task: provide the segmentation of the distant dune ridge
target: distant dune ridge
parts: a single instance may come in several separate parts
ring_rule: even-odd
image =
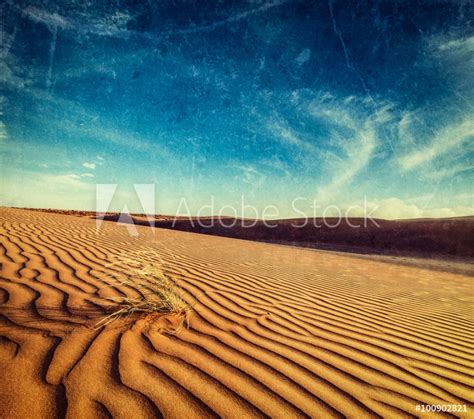
[[[378,225],[369,220],[365,220],[361,218],[344,219],[338,224],[338,219],[325,219],[326,223],[321,219],[313,219],[305,220],[301,219],[268,221],[267,223],[276,227],[269,227],[259,220],[253,228],[241,228],[242,223],[238,221],[234,227],[223,227],[221,223],[215,223],[215,227],[201,227],[199,223],[192,223],[188,220],[158,220],[154,222],[157,227],[166,228],[245,239],[341,250],[346,251],[372,252],[386,254],[400,254],[418,256],[445,256],[474,257],[474,216],[449,219],[387,220],[374,220]],[[225,221],[225,225],[231,225],[230,221]]]
[[[321,251],[137,226],[139,237],[131,237],[121,224],[104,222],[97,233],[95,220],[86,213],[79,217],[18,209],[0,208],[0,369],[0,404],[2,417],[135,417],[139,418],[248,417],[420,417],[416,405],[466,405],[466,412],[451,413],[456,417],[472,417],[472,396],[474,351],[473,286],[469,276],[393,264]],[[106,315],[111,298],[137,297],[141,291],[133,281],[133,268],[137,266],[155,268],[172,279],[176,290],[192,309],[188,326],[175,333],[168,333],[179,321],[175,315],[138,315],[116,321],[98,330],[94,326]],[[384,233],[415,250],[430,242],[429,252],[451,252],[472,257],[472,219],[436,223],[429,221],[384,222]],[[298,233],[283,222],[272,240],[313,241],[303,229]],[[260,227],[244,238],[267,240]],[[410,238],[424,230],[424,239],[414,243]],[[344,229],[334,236],[348,245]],[[374,233],[375,245],[383,246],[383,238]]]

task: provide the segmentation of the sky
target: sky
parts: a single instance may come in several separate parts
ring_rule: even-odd
[[[143,206],[133,185],[155,184],[153,201],[155,213],[219,213],[252,216],[254,212],[241,204],[254,206],[258,217],[286,218],[313,214],[315,205],[330,211],[364,205],[382,219],[473,215],[474,121],[474,6],[468,1],[354,1],[262,0],[209,2],[169,1],[8,1],[1,4],[0,59],[0,205],[30,207],[94,210],[97,205],[97,185],[117,185],[108,209],[142,212]]]

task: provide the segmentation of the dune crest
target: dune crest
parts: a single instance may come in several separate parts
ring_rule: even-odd
[[[97,233],[95,220],[23,210],[0,208],[0,304],[0,406],[7,417],[142,417],[189,417],[417,417],[416,404],[466,404],[468,412],[453,414],[462,418],[472,415],[473,349],[472,277],[344,256],[338,254],[137,226],[139,237],[131,237],[124,226],[105,222]],[[177,333],[167,333],[178,322],[174,316],[141,315],[120,319],[98,330],[94,326],[106,313],[111,297],[136,297],[139,292],[132,282],[123,283],[117,278],[128,273],[125,259],[158,267],[175,281],[176,288],[192,308],[188,326]]]

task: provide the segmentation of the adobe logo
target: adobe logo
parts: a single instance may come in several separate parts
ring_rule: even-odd
[[[129,205],[139,203],[143,213],[150,224],[154,221],[154,216],[156,213],[155,188],[155,184],[134,184],[133,187],[136,195],[128,197],[129,202],[124,204],[118,215],[117,223],[123,225],[131,236],[138,238],[139,234],[129,210]],[[96,221],[96,231],[99,231],[101,226],[113,200],[117,193],[118,184],[96,184],[96,203],[95,208],[97,216]],[[151,229],[154,235],[156,229]]]

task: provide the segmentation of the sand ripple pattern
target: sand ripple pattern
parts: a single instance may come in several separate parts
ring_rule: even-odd
[[[139,237],[131,237],[124,226],[105,222],[97,233],[94,219],[0,208],[0,368],[0,406],[3,417],[138,418],[249,417],[417,417],[416,404],[467,404],[469,412],[456,415],[468,418],[473,406],[473,285],[470,277],[315,251],[137,226]],[[152,265],[171,275],[183,297],[193,306],[189,327],[174,335],[162,332],[172,318],[151,319],[146,317],[118,321],[99,331],[93,327],[104,316],[107,296],[134,296],[139,291],[114,279],[114,274],[127,274],[127,267],[118,262],[129,259]],[[450,417],[447,413],[429,417]]]

